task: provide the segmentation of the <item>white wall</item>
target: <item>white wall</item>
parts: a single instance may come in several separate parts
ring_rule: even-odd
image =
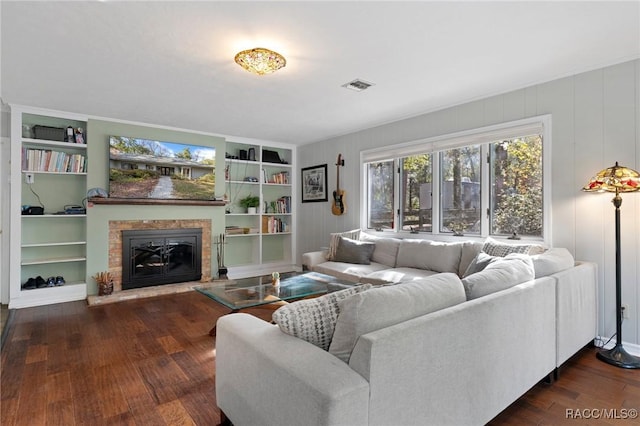
[[[553,246],[567,247],[578,260],[597,262],[599,269],[599,333],[605,337],[615,333],[615,260],[614,209],[611,203],[612,194],[596,195],[579,191],[592,175],[616,162],[636,170],[640,169],[640,60],[635,60],[472,102],[298,148],[298,164],[300,168],[327,163],[329,167],[329,192],[335,188],[335,164],[338,153],[342,153],[346,165],[340,171],[341,188],[346,191],[347,213],[342,216],[332,216],[329,202],[298,204],[298,241],[299,253],[316,250],[328,244],[328,232],[336,232],[359,227],[360,151],[544,114],[552,114],[552,224]],[[630,319],[623,323],[623,341],[640,344],[640,220],[640,193],[623,194],[622,217],[622,266],[623,303],[629,306]]]
[[[10,162],[9,114],[4,105],[0,105],[0,200],[0,303],[4,304],[8,304],[9,298],[9,251],[5,248],[9,247],[10,228],[9,224],[10,210],[10,194],[9,190]]]

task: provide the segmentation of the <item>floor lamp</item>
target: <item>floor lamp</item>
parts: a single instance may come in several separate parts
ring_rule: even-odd
[[[640,191],[640,175],[637,171],[621,166],[616,161],[615,166],[603,170],[593,177],[587,185],[583,187],[583,191],[592,192],[614,192],[615,196],[612,201],[615,207],[616,266],[616,345],[610,350],[601,349],[596,356],[603,361],[618,367],[633,369],[640,368],[640,357],[633,356],[626,352],[622,344],[622,316],[623,318],[621,291],[621,261],[620,238],[620,208],[623,201],[619,193]]]

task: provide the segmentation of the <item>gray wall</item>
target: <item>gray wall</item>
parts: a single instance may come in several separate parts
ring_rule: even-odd
[[[614,209],[611,203],[612,194],[596,195],[579,191],[592,175],[616,162],[636,170],[640,169],[640,59],[619,64],[411,118],[298,148],[298,166],[302,168],[325,163],[329,164],[329,192],[335,188],[335,164],[338,153],[342,153],[346,165],[340,170],[341,186],[346,192],[348,210],[344,216],[332,216],[329,203],[298,204],[298,253],[316,250],[328,244],[328,234],[359,227],[360,151],[545,114],[552,114],[552,246],[569,248],[577,260],[597,262],[599,269],[599,333],[605,337],[615,333],[615,260]],[[623,194],[622,217],[622,259],[623,303],[629,306],[630,319],[623,323],[623,341],[640,344],[640,234],[640,193]]]

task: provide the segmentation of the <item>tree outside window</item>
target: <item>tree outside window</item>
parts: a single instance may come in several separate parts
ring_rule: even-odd
[[[395,186],[394,181],[394,163],[391,159],[390,161],[376,162],[367,164],[368,188],[368,227],[374,229],[394,229],[394,190]]]
[[[440,206],[441,220],[440,232],[449,232],[459,235],[480,233],[480,217],[481,213],[480,204],[481,185],[480,180],[480,145],[474,145],[440,152],[441,165],[440,196],[441,202]]]
[[[402,198],[401,221],[403,230],[418,232],[420,231],[431,232],[432,228],[432,155],[428,154],[420,154],[401,159],[402,169],[402,184],[403,182]]]
[[[534,135],[495,142],[490,145],[491,161],[490,167],[491,175],[491,234],[505,235],[514,234],[529,236],[542,236],[543,214],[543,207],[542,180],[543,176],[542,163],[542,139],[540,135]]]

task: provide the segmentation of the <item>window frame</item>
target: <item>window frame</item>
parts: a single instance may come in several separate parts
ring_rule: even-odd
[[[547,114],[478,128],[361,151],[360,155],[361,173],[360,225],[362,229],[374,229],[368,227],[368,163],[380,161],[393,161],[397,176],[394,180],[394,212],[393,229],[386,229],[380,232],[396,234],[400,236],[409,235],[413,238],[453,240],[460,239],[447,232],[441,232],[439,169],[439,156],[435,154],[432,163],[432,212],[432,231],[412,234],[407,230],[402,230],[400,209],[402,197],[399,170],[401,158],[421,154],[434,154],[458,147],[480,144],[481,166],[480,170],[481,188],[481,228],[479,234],[465,234],[466,239],[484,239],[488,237],[503,239],[507,237],[499,234],[490,234],[490,215],[485,214],[490,207],[490,170],[487,160],[489,152],[489,144],[501,139],[509,139],[539,133],[542,137],[542,200],[543,208],[541,237],[521,236],[522,240],[541,241],[546,244],[550,244],[552,240],[551,188],[552,176],[551,162],[552,140],[552,124],[551,115]]]

